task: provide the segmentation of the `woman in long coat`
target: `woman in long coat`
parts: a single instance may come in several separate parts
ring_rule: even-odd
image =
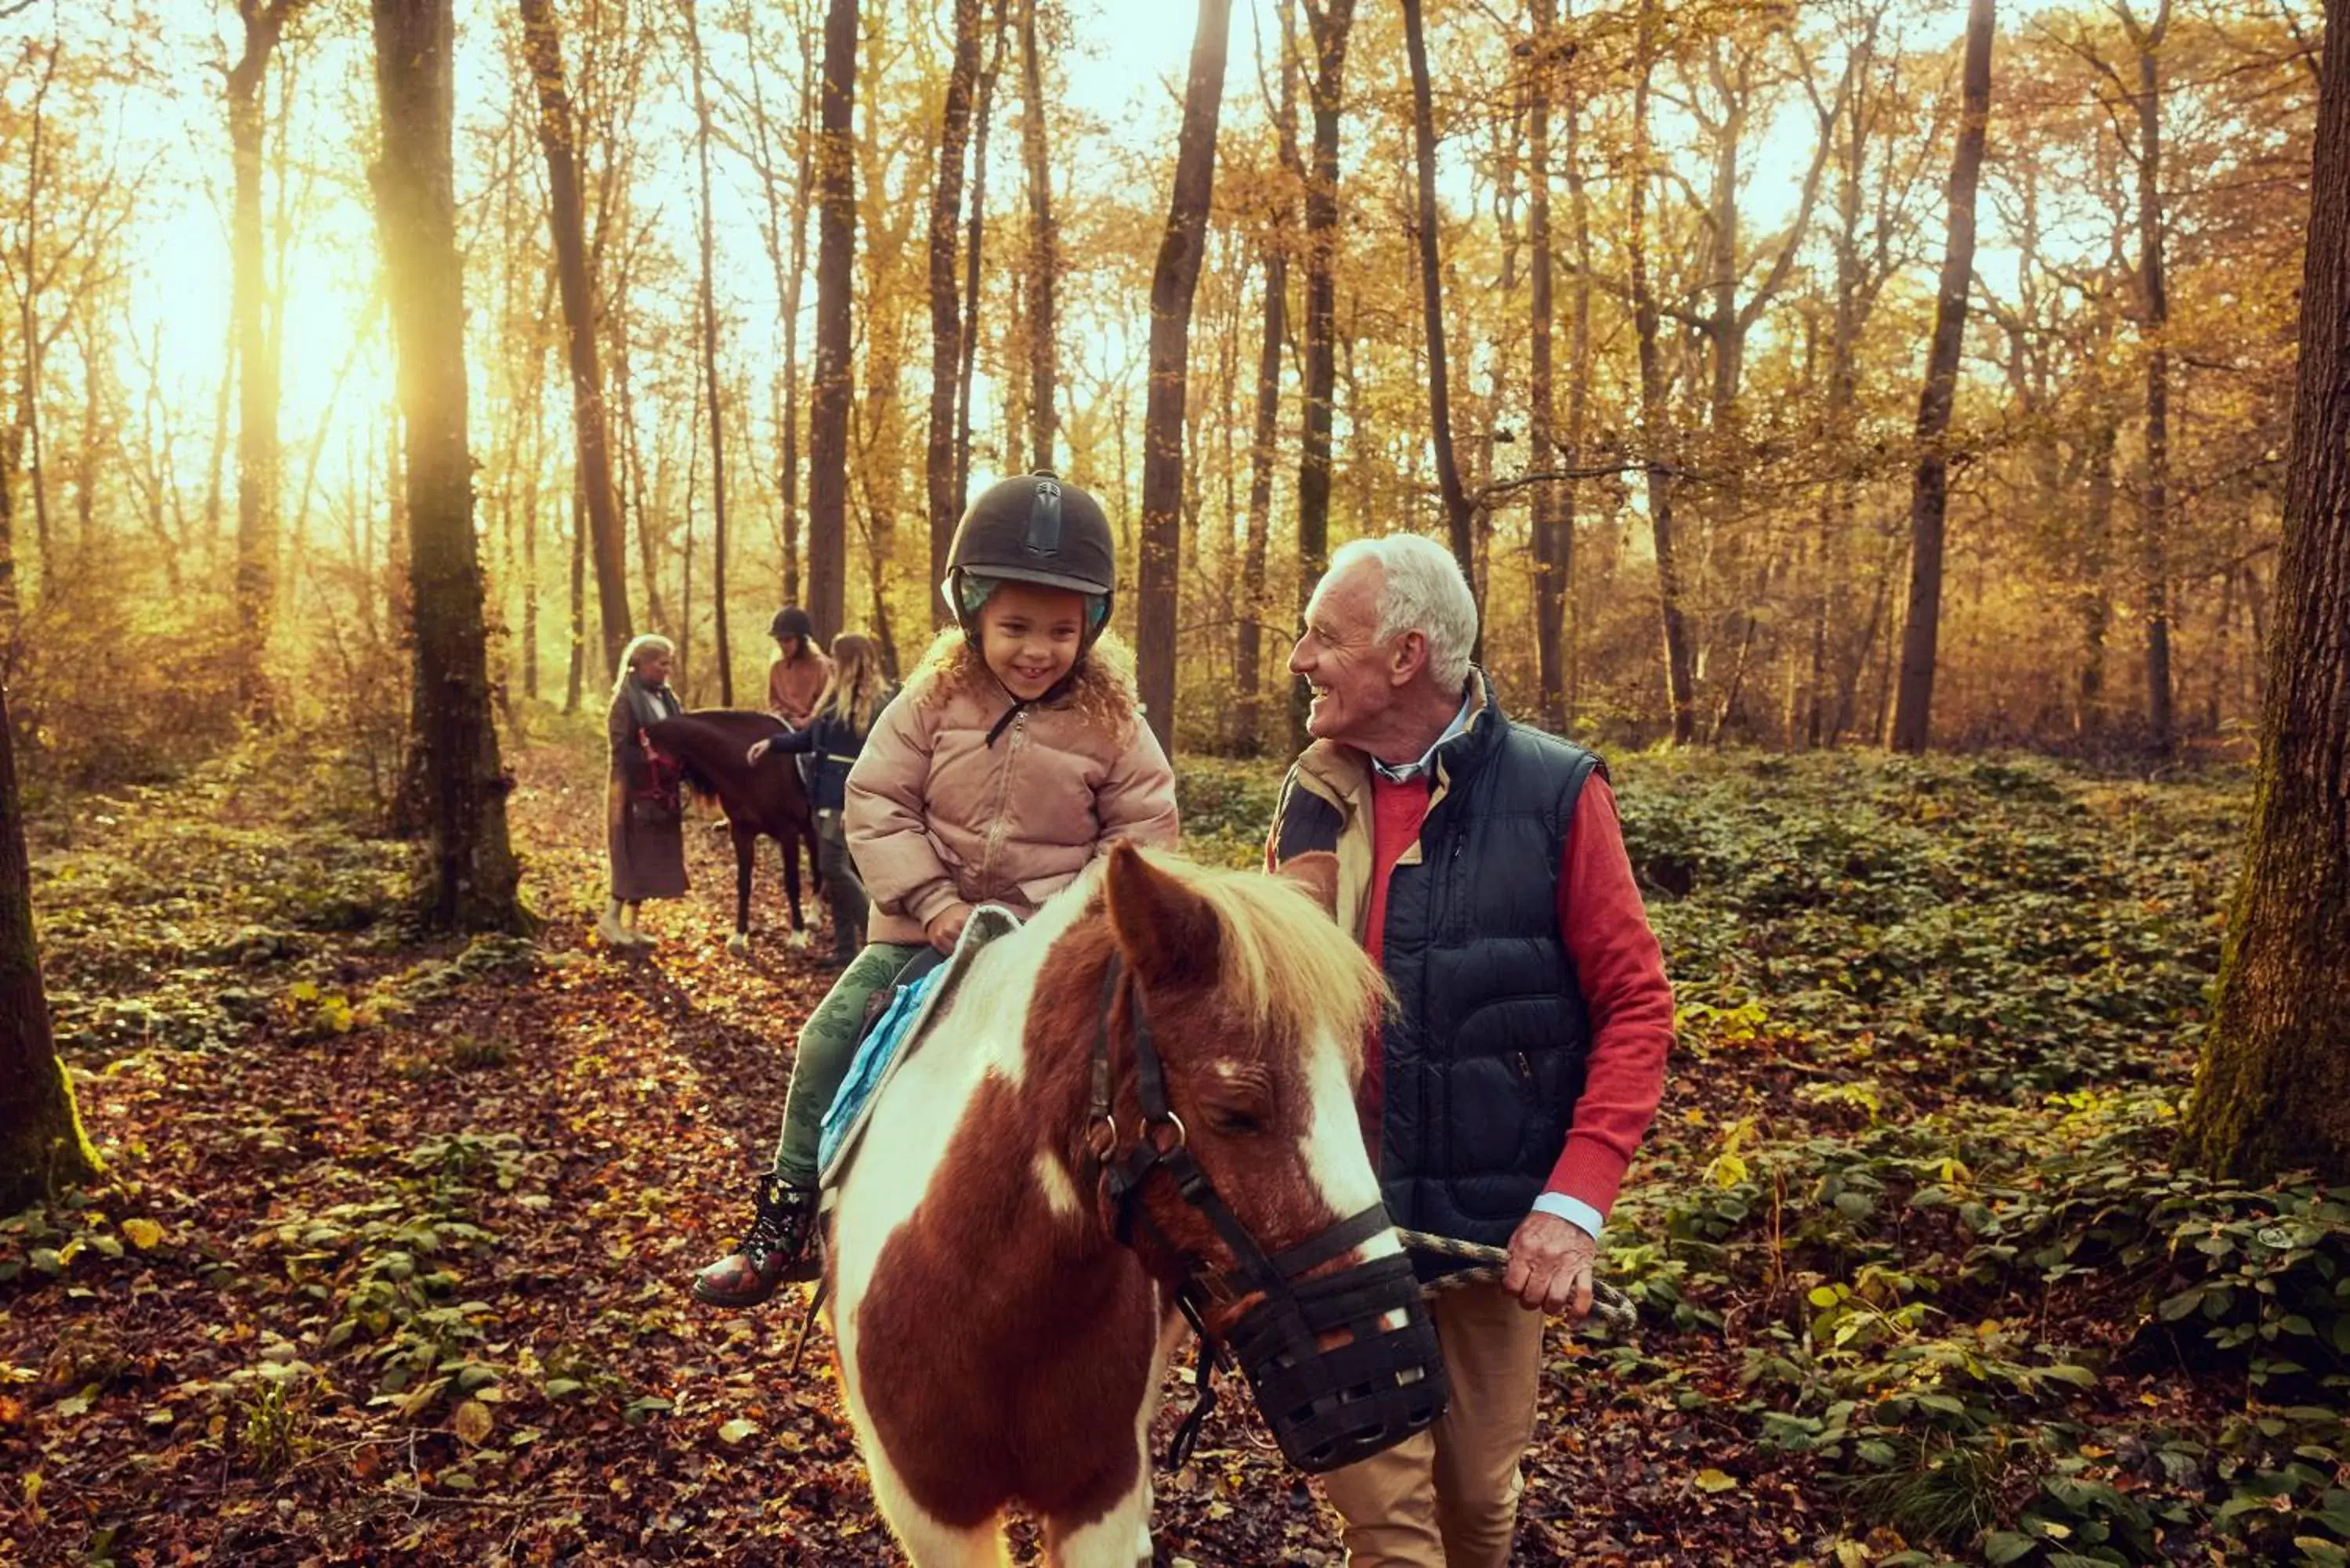
[[[682,703],[668,684],[675,647],[666,638],[645,633],[629,643],[606,720],[611,764],[608,792],[608,843],[611,880],[607,908],[595,929],[608,945],[620,949],[650,947],[657,940],[637,927],[639,907],[643,899],[681,898],[687,889],[680,777],[672,771],[657,767],[643,737],[650,724],[682,712]]]

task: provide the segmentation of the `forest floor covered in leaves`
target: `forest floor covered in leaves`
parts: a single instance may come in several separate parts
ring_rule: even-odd
[[[682,1283],[733,1231],[777,1122],[794,1032],[826,984],[807,950],[781,940],[772,856],[763,863],[754,953],[726,954],[732,864],[722,836],[690,830],[695,893],[650,916],[664,942],[649,959],[615,957],[588,934],[601,889],[602,769],[590,736],[554,722],[518,753],[515,817],[542,939],[422,944],[398,919],[404,846],[357,836],[285,761],[242,754],[176,783],[52,803],[35,820],[36,895],[61,1044],[112,1184],[0,1223],[0,1559],[33,1563],[889,1563],[820,1334],[795,1374],[795,1310],[726,1315],[693,1304]],[[1642,1325],[1621,1342],[1555,1333],[1518,1551],[1521,1563],[2345,1562],[2350,1505],[2336,1376],[2350,1368],[2349,1211],[2307,1184],[2239,1192],[2168,1165],[2249,790],[2234,773],[2153,785],[2095,778],[2039,761],[1627,757],[1615,771],[1685,1021],[1664,1111],[1612,1226],[1606,1270],[1642,1304]],[[1190,1467],[1160,1482],[1160,1563],[1336,1563],[1335,1518],[1274,1455],[1235,1389]],[[1203,855],[1245,857],[1278,771],[1201,761],[1185,767],[1187,824]]]

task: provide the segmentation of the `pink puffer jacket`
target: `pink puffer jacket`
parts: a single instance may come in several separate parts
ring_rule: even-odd
[[[1119,836],[1153,847],[1175,847],[1179,832],[1173,775],[1166,756],[1137,709],[1130,663],[1122,648],[1106,638],[1092,649],[1075,689],[1051,706],[1025,708],[988,744],[988,735],[1013,703],[972,652],[959,630],[949,630],[879,718],[848,779],[844,820],[848,846],[873,906],[867,934],[871,941],[920,944],[929,920],[956,903],[996,902],[1024,917],[1077,876],[1102,848]]]

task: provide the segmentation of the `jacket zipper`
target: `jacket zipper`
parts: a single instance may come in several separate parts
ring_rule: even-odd
[[[976,885],[985,899],[999,895],[993,880],[993,867],[1004,835],[1004,811],[1008,802],[1015,763],[1024,744],[1027,713],[1024,710],[1014,720],[1006,738],[1007,742],[999,774],[998,790],[984,843],[985,846]]]

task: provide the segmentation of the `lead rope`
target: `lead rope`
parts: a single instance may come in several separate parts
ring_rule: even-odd
[[[1467,1261],[1472,1265],[1422,1282],[1423,1294],[1431,1297],[1469,1284],[1500,1284],[1509,1262],[1506,1250],[1408,1230],[1398,1231],[1406,1248],[1439,1256]],[[1633,1302],[1614,1285],[1594,1281],[1592,1315],[1619,1332],[1636,1327],[1638,1314]]]

